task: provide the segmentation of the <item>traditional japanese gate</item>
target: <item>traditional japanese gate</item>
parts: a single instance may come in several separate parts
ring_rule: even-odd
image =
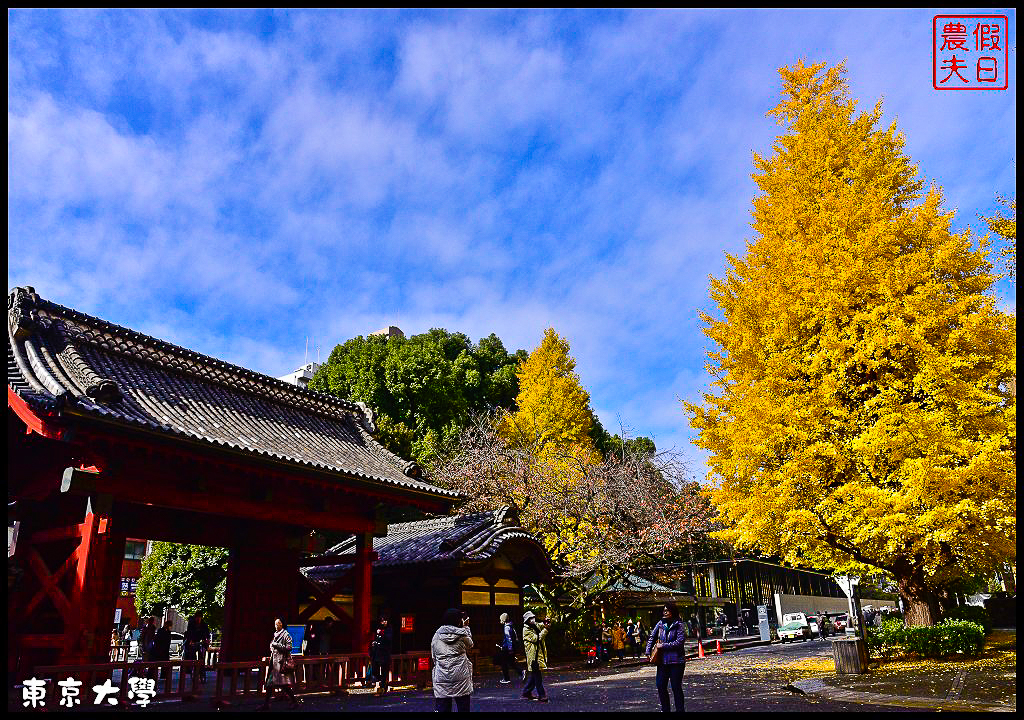
[[[368,640],[371,616],[372,536],[387,531],[378,518],[382,505],[409,505],[436,512],[448,511],[456,495],[418,481],[418,467],[389,453],[372,438],[373,415],[366,407],[302,389],[181,348],[41,299],[29,288],[19,288],[9,295],[8,402],[8,516],[18,523],[18,540],[9,559],[8,674],[22,672],[35,665],[97,662],[107,657],[125,538],[136,537],[230,548],[222,659],[247,660],[265,655],[275,616],[289,622],[301,621],[295,602],[300,583],[309,583],[296,571],[303,555],[316,550],[311,530],[351,533],[358,538],[350,580],[355,589],[352,647],[361,653]],[[312,586],[320,603],[333,605],[332,595]]]

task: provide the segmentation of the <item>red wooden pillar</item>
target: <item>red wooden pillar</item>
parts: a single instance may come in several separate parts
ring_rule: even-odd
[[[225,604],[224,628],[221,657],[225,661],[250,661],[269,655],[269,644],[274,632],[274,620],[280,618],[286,626],[298,623],[298,609],[296,605],[297,579],[296,569],[300,560],[299,550],[271,549],[241,545],[230,549]]]
[[[355,586],[354,590],[353,647],[354,652],[366,652],[369,646],[372,621],[372,534],[357,534],[356,557],[354,572]]]
[[[80,527],[81,539],[77,554],[76,570],[69,598],[73,611],[65,627],[65,640],[60,662],[89,663],[109,661],[110,631],[113,626],[116,600],[120,585],[120,571],[124,550],[124,535],[117,532],[109,510],[94,512],[91,502]]]

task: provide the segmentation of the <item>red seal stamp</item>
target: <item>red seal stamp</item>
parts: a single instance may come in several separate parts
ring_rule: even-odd
[[[1004,15],[936,15],[933,19],[932,53],[933,57],[933,87],[938,90],[1004,90],[1008,88],[1008,18]]]

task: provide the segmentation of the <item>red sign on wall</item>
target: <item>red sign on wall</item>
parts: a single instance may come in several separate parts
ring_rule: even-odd
[[[400,619],[400,633],[410,633],[414,632],[414,615],[402,615]]]
[[[429,657],[419,657],[418,660],[418,670],[429,670]]]

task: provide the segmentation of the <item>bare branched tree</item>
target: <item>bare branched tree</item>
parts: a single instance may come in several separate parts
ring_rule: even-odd
[[[513,443],[497,430],[508,418],[494,415],[477,416],[460,437],[455,453],[436,466],[434,481],[460,492],[468,499],[461,511],[474,512],[507,505],[517,509],[522,525],[542,539],[554,563],[559,582],[548,591],[562,596],[574,605],[584,604],[619,580],[706,534],[712,519],[712,508],[698,483],[687,481],[685,459],[676,450],[650,453],[627,442],[604,459],[590,449],[568,449],[524,443],[523,438],[541,437],[540,433],[517,432]]]

